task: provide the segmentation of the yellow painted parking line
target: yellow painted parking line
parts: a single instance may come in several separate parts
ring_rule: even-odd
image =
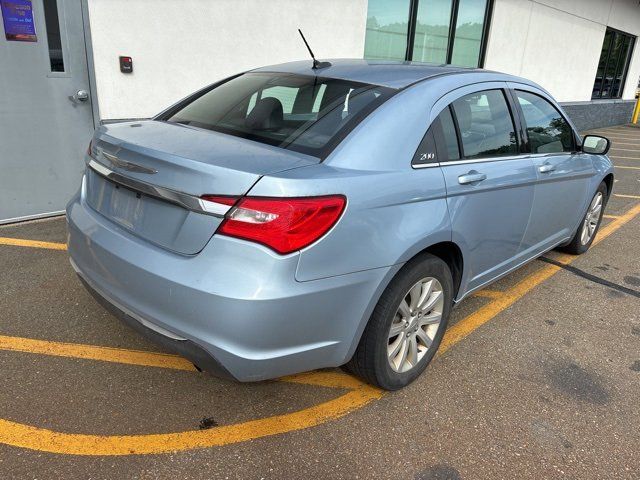
[[[197,371],[193,364],[181,356],[159,352],[143,351],[110,347],[33,339],[0,335],[0,350],[13,351],[43,355],[56,356],[142,366],[191,371]],[[282,378],[281,381],[315,385],[336,388],[355,388],[360,385],[357,381],[349,382],[350,377],[341,374],[337,375],[333,372],[311,372]]]
[[[382,391],[364,383],[354,377],[334,371],[319,371],[284,377],[279,381],[350,390],[335,399],[294,412],[205,430],[141,435],[98,435],[65,433],[0,419],[0,443],[51,453],[82,455],[122,455],[167,453],[192,449],[226,445],[312,427],[343,416],[382,396]],[[22,338],[0,336],[0,349],[50,355],[191,371],[196,369],[185,359],[175,355],[86,345],[44,341]]]
[[[551,264],[543,267],[504,292],[503,296],[482,307],[448,329],[438,352],[443,353],[501,312],[512,305],[535,287],[552,276],[562,268]],[[640,214],[640,204],[637,204],[617,219],[602,227],[594,240],[593,245],[599,243],[631,220]],[[563,264],[569,264],[578,257],[561,253],[555,260]]]
[[[626,166],[614,165],[615,168],[626,169],[640,170],[640,167],[630,166]]]
[[[502,297],[504,294],[504,292],[495,290],[483,289],[476,292],[474,292],[472,296],[485,298],[489,298],[494,299]]]
[[[67,357],[117,363],[192,371],[196,370],[192,363],[181,357],[176,355],[157,352],[141,351],[108,347],[31,339],[27,338],[4,336],[0,335],[0,350],[16,351],[21,352],[45,355]]]
[[[609,155],[611,158],[618,159],[636,160],[640,160],[640,157],[631,157],[616,155]]]
[[[620,142],[616,141],[615,143],[616,147],[618,145],[638,146],[640,146],[640,142],[634,143],[630,143]],[[612,148],[613,150],[613,147]],[[637,149],[636,150],[637,152]]]
[[[14,446],[52,453],[82,455],[123,455],[168,453],[193,449],[227,445],[312,427],[341,417],[382,396],[382,391],[363,383],[359,382],[357,387],[337,398],[299,411],[230,425],[220,426],[212,429],[169,433],[134,435],[96,435],[63,433],[0,419],[0,442]]]
[[[315,371],[282,378],[278,381],[350,390],[334,399],[296,412],[205,430],[145,435],[96,435],[63,433],[0,419],[0,443],[36,450],[62,454],[89,455],[113,455],[154,454],[225,445],[307,428],[338,418],[382,396],[382,391],[346,374],[333,371]],[[0,350],[4,350],[118,363],[148,367],[156,367],[195,372],[194,366],[184,358],[170,354],[98,346],[39,340],[16,337],[0,336]]]
[[[612,219],[618,219],[621,217],[617,215],[603,214],[603,218]]]
[[[382,396],[383,392],[356,379],[340,373],[320,371],[300,374],[281,379],[281,381],[347,389],[348,392],[337,398],[296,412],[205,430],[143,435],[97,435],[64,433],[0,419],[0,442],[15,446],[54,453],[84,455],[120,455],[164,453],[231,444],[311,427],[340,417]],[[9,350],[158,367],[191,370],[186,361],[174,355],[102,347],[6,337],[0,337],[0,347]],[[554,265],[547,265],[499,295],[489,303],[448,329],[440,349],[441,354],[510,306],[536,286],[559,271],[561,267]],[[602,228],[593,243],[599,243],[631,220],[640,214],[640,204],[638,204]],[[564,264],[571,263],[576,257],[565,254],[554,258]]]
[[[638,152],[638,148],[631,149],[623,148],[617,148],[616,146],[612,146],[610,150],[610,151],[614,151],[631,152]],[[616,145],[618,145],[617,143]]]
[[[611,142],[611,150],[613,150],[617,149],[617,145],[621,145],[623,140],[627,141],[631,139],[622,138],[618,138],[608,137]],[[640,147],[640,142],[636,143],[635,142],[631,143],[626,142],[625,145],[637,146]],[[637,148],[636,151],[637,153]]]
[[[8,245],[26,247],[47,249],[60,250],[66,250],[66,244],[62,243],[58,243],[41,241],[22,239],[7,237],[0,237],[0,245]]]
[[[621,198],[627,198],[636,199],[640,199],[640,195],[619,194],[615,194],[614,192],[613,196]]]
[[[640,140],[640,135],[634,134],[629,132],[619,131],[601,131],[600,133],[596,133],[607,137],[610,136],[617,136],[626,138],[631,139],[636,139]]]

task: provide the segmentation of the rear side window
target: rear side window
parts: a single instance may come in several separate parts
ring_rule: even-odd
[[[223,83],[157,119],[211,130],[324,158],[342,138],[370,112],[392,95],[393,89],[376,85],[344,80],[301,75],[273,73],[246,73]]]
[[[488,90],[467,95],[453,102],[452,107],[460,134],[464,158],[478,158],[508,155],[514,155],[518,153],[518,145],[513,121],[504,94],[502,90]]]
[[[526,124],[528,137],[532,153],[540,153],[545,154],[549,153],[570,152],[574,150],[573,132],[570,126],[555,107],[545,99],[535,94],[523,91],[515,91]]]

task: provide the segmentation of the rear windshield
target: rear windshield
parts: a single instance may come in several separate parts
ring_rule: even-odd
[[[246,73],[221,84],[180,106],[178,110],[171,111],[162,120],[216,131],[324,158],[350,130],[375,108],[390,96],[393,90],[386,87],[336,79],[277,73]]]

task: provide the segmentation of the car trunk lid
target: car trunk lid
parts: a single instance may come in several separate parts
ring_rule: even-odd
[[[176,198],[198,198],[206,194],[229,196],[241,196],[247,193],[261,176],[320,162],[317,158],[223,134],[181,125],[149,120],[105,125],[98,128],[92,142],[92,168],[87,169],[84,195],[88,204],[105,217],[139,237],[167,249],[184,254],[194,254],[202,250],[222,220],[221,216],[191,209]]]

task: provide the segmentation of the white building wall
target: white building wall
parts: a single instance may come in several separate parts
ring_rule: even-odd
[[[603,41],[607,26],[635,35],[640,37],[640,6],[637,0],[495,0],[494,8],[485,61],[485,68],[530,78],[551,92],[557,100],[563,102],[586,101],[590,100]],[[636,43],[623,94],[623,99],[633,99],[640,74],[640,39]]]
[[[88,0],[88,6],[100,119],[148,117],[199,88],[235,73],[260,66],[308,58],[308,53],[296,29],[301,28],[318,58],[363,57],[367,0]],[[132,56],[134,70],[131,75],[119,72],[118,56]]]

